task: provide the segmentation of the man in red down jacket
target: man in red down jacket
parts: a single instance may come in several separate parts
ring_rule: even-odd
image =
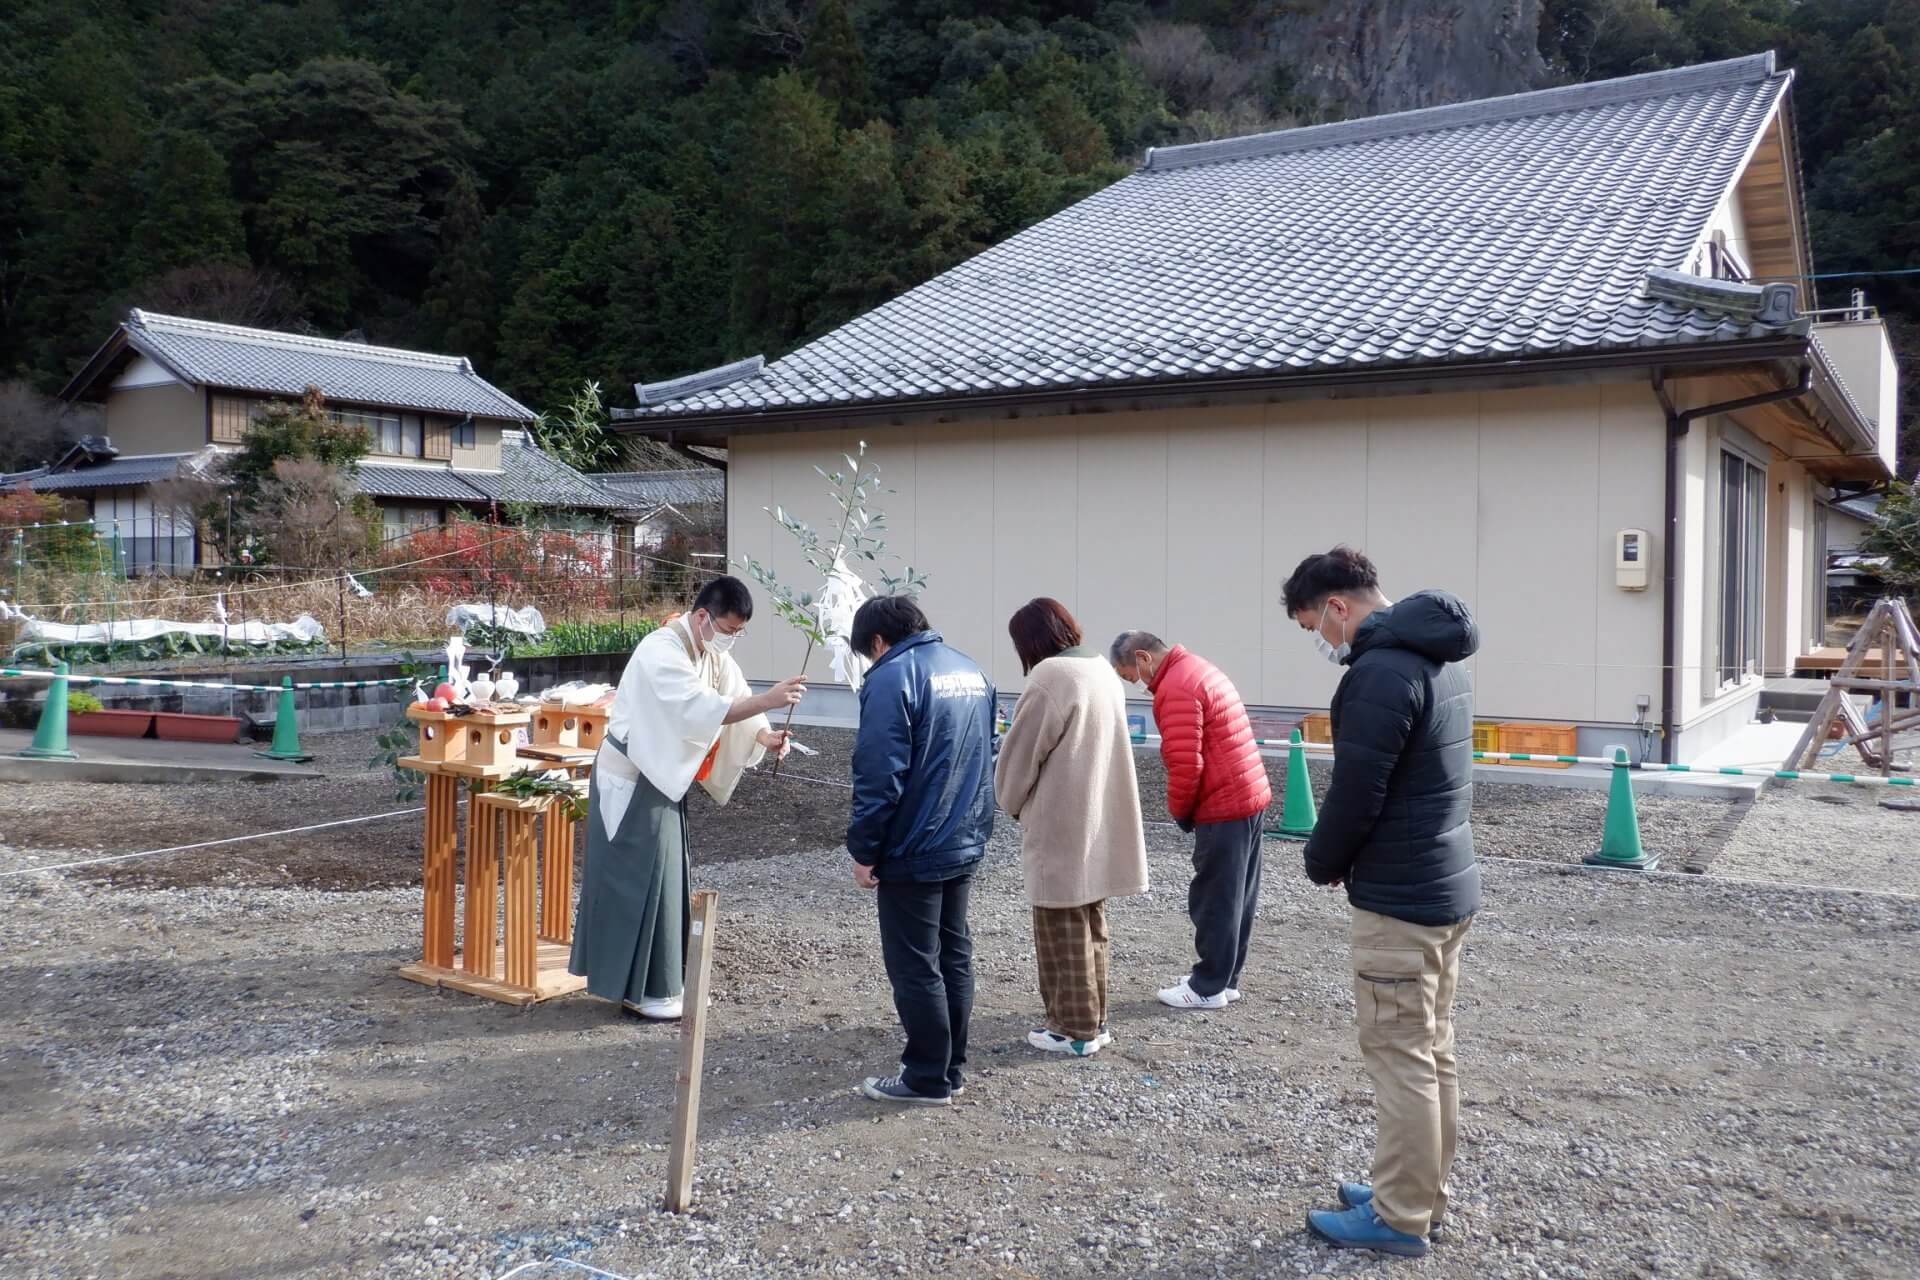
[[[1179,645],[1169,646],[1149,632],[1131,631],[1119,635],[1110,647],[1109,660],[1123,679],[1138,682],[1151,692],[1167,779],[1167,804],[1174,821],[1195,837],[1194,876],[1189,893],[1189,913],[1195,929],[1197,960],[1189,976],[1158,993],[1160,1001],[1176,1009],[1221,1009],[1240,998],[1239,982],[1246,962],[1262,877],[1262,822],[1273,792],[1240,695],[1227,677],[1211,663]]]

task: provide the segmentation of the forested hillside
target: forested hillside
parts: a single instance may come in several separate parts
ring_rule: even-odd
[[[1149,145],[1595,78],[1774,48],[1801,73],[1796,96],[1821,271],[1920,266],[1920,217],[1908,208],[1920,176],[1920,0],[1491,0],[1477,7],[1418,0],[1176,0],[1170,3],[908,0],[377,0],[15,0],[0,8],[0,374],[57,389],[128,305],[466,353],[520,399],[547,408],[586,376],[615,389],[762,351],[773,356],[1121,175]],[[1920,312],[1920,277],[1861,280],[1881,304]]]

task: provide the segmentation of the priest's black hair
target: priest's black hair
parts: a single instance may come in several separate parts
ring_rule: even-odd
[[[753,609],[752,595],[746,585],[739,579],[730,575],[717,577],[703,585],[696,597],[691,610],[706,610],[713,619],[736,618],[744,623],[751,620]]]

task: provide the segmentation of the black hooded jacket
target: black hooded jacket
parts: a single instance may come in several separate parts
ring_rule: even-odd
[[[1421,592],[1370,615],[1357,629],[1330,712],[1335,755],[1332,782],[1305,851],[1306,872],[1316,884],[1345,879],[1353,906],[1420,925],[1443,926],[1468,918],[1480,907],[1481,885],[1471,834],[1473,696],[1470,675],[1459,663],[1478,649],[1478,631],[1464,603],[1445,592]]]

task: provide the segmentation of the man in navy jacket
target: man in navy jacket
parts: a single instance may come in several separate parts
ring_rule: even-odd
[[[972,950],[967,914],[973,872],[983,857],[993,822],[994,689],[976,663],[943,643],[911,596],[869,599],[857,612],[849,639],[853,651],[874,663],[860,687],[860,719],[852,766],[852,812],[846,840],[858,886],[876,890],[883,957],[907,1040],[897,1076],[865,1079],[862,1091],[873,1100],[943,1106],[961,1090],[973,993]]]

